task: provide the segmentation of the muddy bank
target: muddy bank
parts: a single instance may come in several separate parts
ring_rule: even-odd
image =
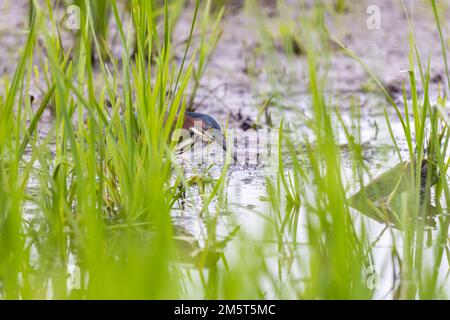
[[[279,47],[280,30],[287,17],[292,18],[295,24],[312,9],[309,5],[301,6],[302,1],[287,1],[285,8],[276,8],[271,1],[266,1],[257,11],[244,1],[229,1],[230,5],[221,24],[223,30],[221,38],[202,81],[201,87],[195,100],[195,106],[198,111],[209,113],[220,120],[222,124],[228,121],[230,127],[246,129],[258,118],[258,108],[275,93],[288,101],[291,96],[308,95],[308,73],[306,57],[302,54],[289,56]],[[332,34],[358,55],[395,95],[400,93],[401,81],[407,79],[409,43],[408,23],[402,1],[376,0],[361,0],[348,2],[346,11],[339,13],[332,11],[332,6],[327,2],[325,19],[327,27]],[[347,56],[337,45],[331,45],[332,52],[324,60],[320,60],[318,73],[327,76],[326,93],[338,100],[345,109],[352,96],[372,90],[374,86],[364,69],[352,58]],[[10,78],[12,74],[26,36],[28,16],[28,0],[15,1],[5,0],[0,3],[0,48],[0,79],[6,76]],[[430,56],[432,88],[436,90],[438,82],[445,80],[440,45],[431,7],[428,2],[405,0],[406,9],[414,22],[414,34],[424,63]],[[183,12],[174,32],[176,54],[181,55],[192,17],[192,3]],[[264,15],[264,26],[274,38],[273,53],[264,49],[263,30],[257,19],[258,14]],[[372,13],[370,6],[379,8],[379,26],[373,30],[367,26]],[[282,101],[272,109],[275,114],[288,105]],[[120,44],[111,29],[112,50]],[[40,93],[39,83],[34,82],[30,91]],[[446,4],[441,3],[441,12],[447,13]],[[443,33],[447,34],[448,24],[443,23]],[[267,125],[263,118],[257,125]],[[308,109],[307,105],[299,107]],[[440,20],[446,21],[443,15]]]

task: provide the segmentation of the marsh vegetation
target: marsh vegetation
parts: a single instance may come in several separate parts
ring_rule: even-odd
[[[0,164],[0,299],[180,299],[432,299],[449,297],[449,222],[450,187],[448,177],[450,131],[447,100],[450,84],[447,56],[450,34],[446,22],[447,4],[435,1],[383,1],[256,1],[177,1],[62,0],[2,1],[0,5]],[[172,131],[183,126],[181,115],[188,111],[208,113],[220,123],[227,141],[227,153],[217,159],[213,144],[201,146],[202,157],[193,160],[191,150],[181,155]],[[366,10],[371,5],[381,10]]]

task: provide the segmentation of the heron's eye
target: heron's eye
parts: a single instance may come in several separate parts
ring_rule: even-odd
[[[214,131],[215,130],[211,127],[207,127],[205,131],[206,132],[208,137],[207,138],[211,141],[215,140]]]

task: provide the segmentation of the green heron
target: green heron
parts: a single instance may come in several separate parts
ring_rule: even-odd
[[[187,142],[182,140],[179,145],[178,149],[183,149],[189,145],[191,145],[198,139],[204,142],[209,143],[216,142],[226,152],[227,150],[226,145],[226,141],[220,126],[215,119],[208,115],[196,112],[185,112],[182,127],[182,129],[186,130],[190,133],[190,138]]]
[[[227,150],[225,137],[218,122],[212,117],[203,113],[193,112],[185,112],[181,128],[184,132],[178,131],[176,135],[172,128],[173,133],[172,139],[178,140],[177,150],[181,153],[190,149],[196,142],[201,141],[208,144],[214,142],[215,142],[226,152]],[[174,123],[178,122],[178,117],[175,117]],[[237,157],[235,154],[233,158],[237,163]],[[136,120],[138,115],[134,114],[134,120]]]

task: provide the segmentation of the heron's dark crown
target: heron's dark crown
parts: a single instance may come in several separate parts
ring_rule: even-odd
[[[199,119],[203,121],[203,122],[207,127],[215,129],[221,131],[221,127],[220,126],[215,119],[208,115],[200,113],[194,112],[185,112],[185,116],[186,114],[187,116],[195,119]]]

